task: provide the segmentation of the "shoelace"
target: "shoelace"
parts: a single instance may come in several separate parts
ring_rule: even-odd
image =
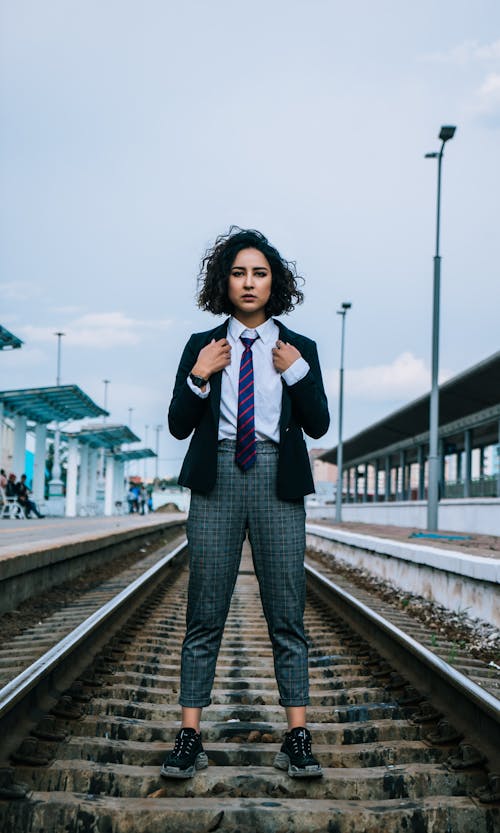
[[[183,732],[176,736],[173,753],[175,757],[180,757],[181,753],[188,753],[191,747],[195,740],[195,736],[190,734],[190,736]]]
[[[303,756],[306,757],[312,754],[311,744],[311,740],[309,735],[304,730],[299,733],[294,733],[292,736],[292,742],[296,755],[300,751]]]

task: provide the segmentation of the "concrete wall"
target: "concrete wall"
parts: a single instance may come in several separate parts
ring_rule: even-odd
[[[496,559],[470,555],[408,542],[402,542],[334,529],[308,523],[306,527],[308,548],[329,554],[353,567],[361,568],[391,583],[405,592],[411,592],[458,612],[465,611],[469,617],[476,617],[500,627],[500,562]]]
[[[439,504],[439,529],[449,531],[486,534],[500,536],[500,498],[475,498],[473,499],[451,499],[441,500]],[[427,523],[427,503],[423,501],[342,504],[342,520],[426,529]],[[307,510],[307,520],[324,519],[335,520],[335,507],[315,507]]]

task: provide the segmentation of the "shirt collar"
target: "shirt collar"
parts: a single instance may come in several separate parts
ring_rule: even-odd
[[[275,336],[276,324],[271,317],[253,330],[250,332],[255,332],[265,345],[266,343],[277,340]],[[245,325],[231,315],[228,327],[230,334],[236,342],[244,332],[248,329]]]

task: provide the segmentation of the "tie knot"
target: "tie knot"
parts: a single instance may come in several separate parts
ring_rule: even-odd
[[[257,339],[258,335],[256,338],[251,338],[240,336],[240,338],[243,344],[244,344],[245,350],[249,350]]]

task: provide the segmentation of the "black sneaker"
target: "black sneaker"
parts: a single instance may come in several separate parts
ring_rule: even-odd
[[[274,763],[275,767],[283,770],[287,770],[290,777],[301,778],[313,778],[322,776],[323,772],[319,763],[312,753],[311,746],[311,735],[308,729],[303,727],[298,727],[285,734],[285,740],[275,758]]]
[[[200,733],[196,733],[194,729],[190,728],[182,728],[176,736],[173,750],[166,757],[161,768],[161,775],[165,777],[183,779],[193,777],[196,770],[204,769],[208,767],[208,759],[206,754],[203,749]]]

